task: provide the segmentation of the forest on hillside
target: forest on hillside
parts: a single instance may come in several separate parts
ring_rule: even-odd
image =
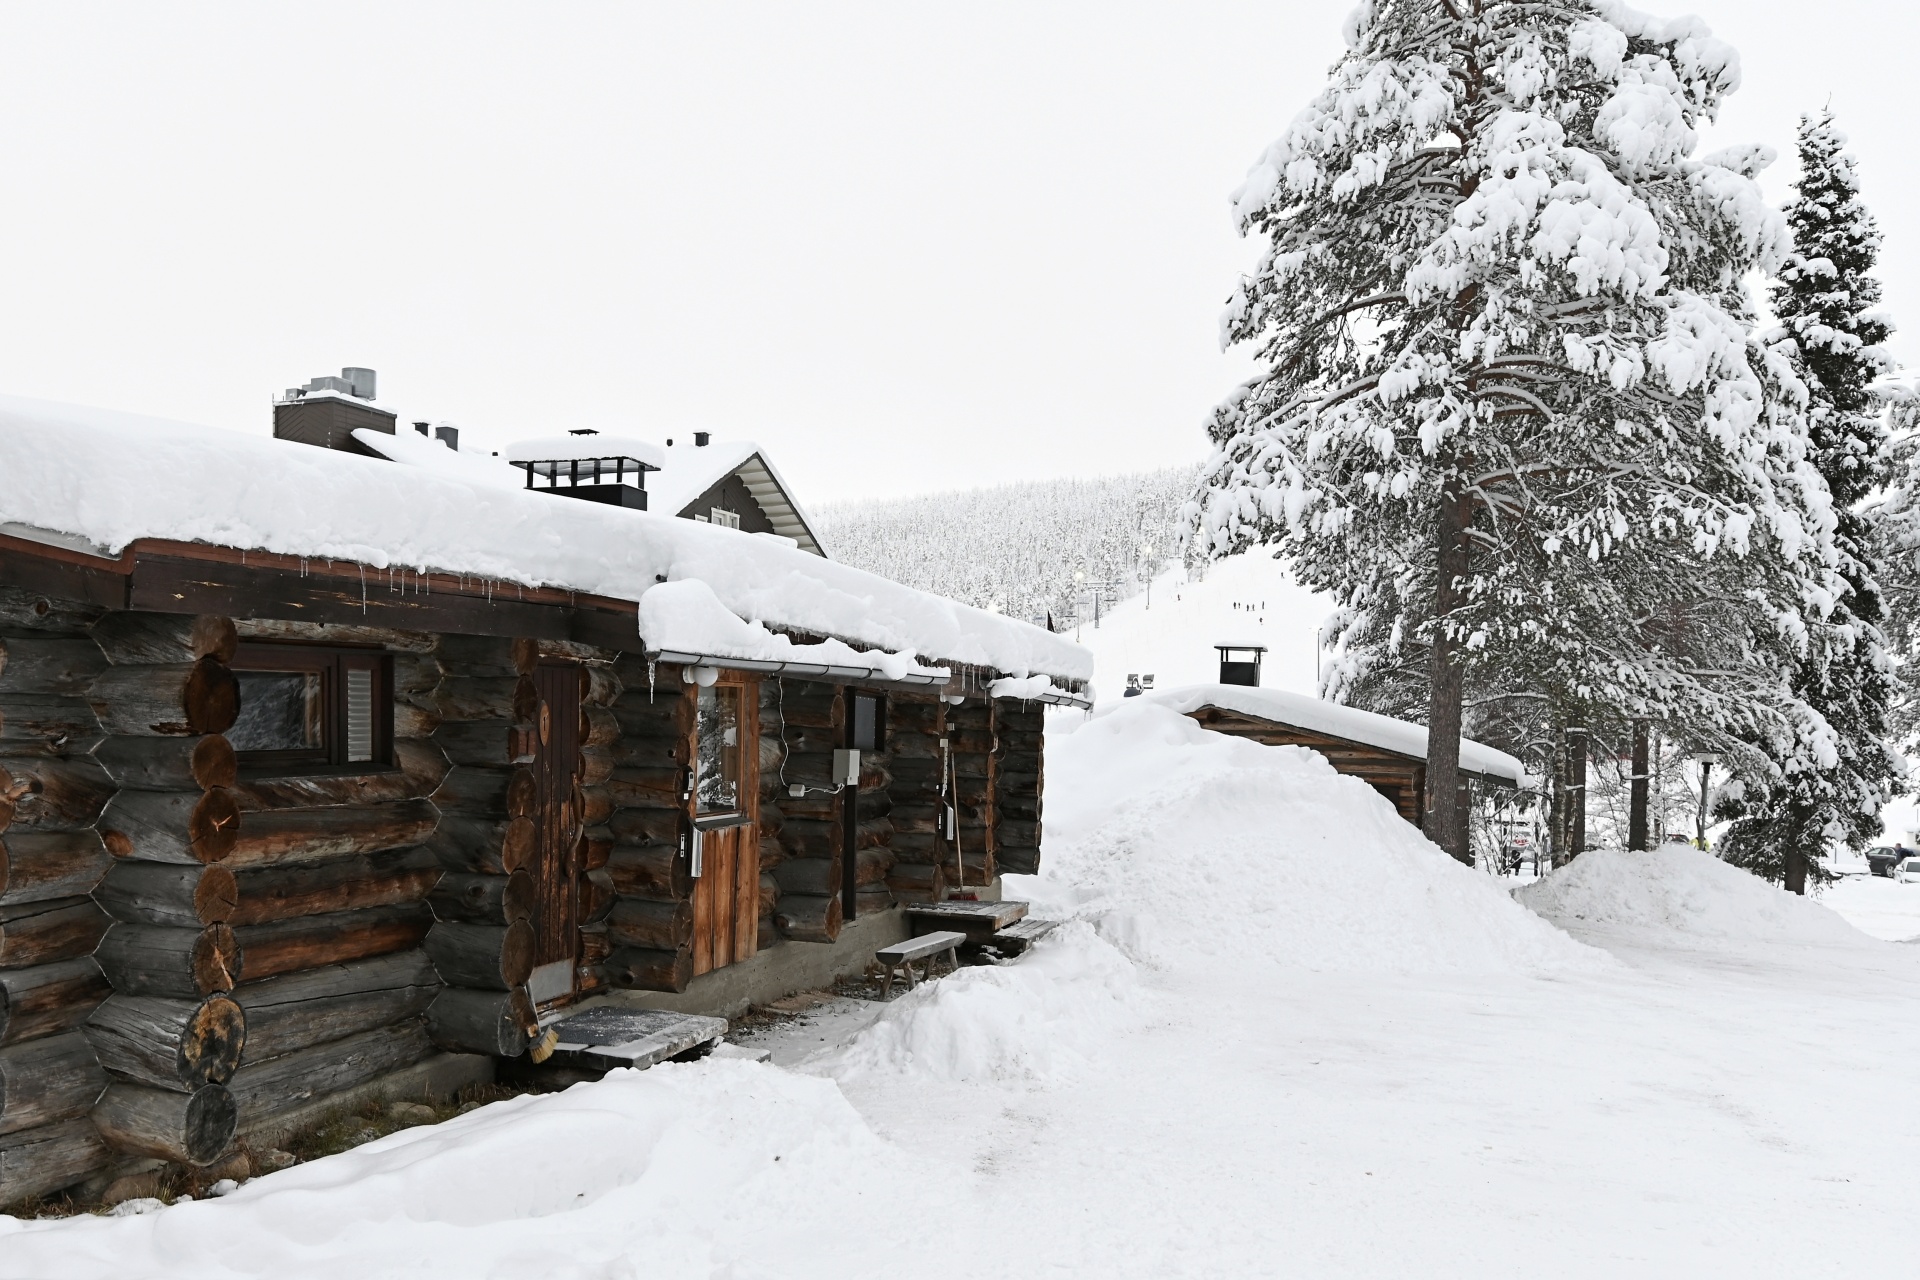
[[[1015,617],[1063,627],[1140,591],[1152,570],[1180,553],[1174,521],[1181,507],[1194,493],[1200,470],[1196,464],[1111,476],[1033,481],[898,499],[837,503],[816,510],[816,523],[834,558],[912,586]]]

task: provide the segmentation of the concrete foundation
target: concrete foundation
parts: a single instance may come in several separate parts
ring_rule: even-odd
[[[608,1004],[732,1018],[794,992],[828,988],[838,979],[863,975],[877,950],[909,937],[905,914],[898,907],[858,918],[844,927],[838,940],[831,945],[783,940],[744,961],[695,978],[684,993],[616,991],[585,1000],[568,1011]]]

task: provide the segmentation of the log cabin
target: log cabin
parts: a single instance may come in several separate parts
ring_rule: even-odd
[[[352,417],[269,439],[42,402],[0,398],[0,1198],[0,1206],[112,1174],[139,1160],[215,1163],[247,1137],[276,1133],[357,1090],[448,1091],[527,1054],[547,1019],[600,1001],[722,1013],[861,970],[874,949],[906,937],[901,904],[939,900],[960,886],[993,897],[1001,874],[1039,868],[1044,706],[1084,704],[1090,656],[1048,631],[918,592],[801,549],[790,539],[398,466],[357,444]]]
[[[1168,690],[1146,695],[1186,715],[1210,730],[1270,745],[1304,746],[1323,755],[1338,772],[1363,779],[1389,801],[1404,819],[1419,827],[1424,810],[1427,736],[1425,726],[1281,690],[1225,683]],[[1495,748],[1463,738],[1460,749],[1461,774],[1468,782],[1495,788],[1517,789],[1526,786],[1527,773],[1516,758]]]

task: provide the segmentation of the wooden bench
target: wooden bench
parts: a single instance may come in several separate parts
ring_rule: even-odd
[[[967,940],[967,935],[958,932],[942,931],[922,935],[876,951],[875,959],[882,969],[881,999],[889,999],[896,970],[904,971],[908,990],[912,990],[916,984],[913,962],[923,960],[926,980],[932,980],[934,959],[945,953],[948,963],[947,973],[951,973],[958,968],[957,948]]]
[[[1010,958],[1022,955],[1030,947],[1057,927],[1061,921],[1039,919],[1028,917],[992,934],[987,946]]]

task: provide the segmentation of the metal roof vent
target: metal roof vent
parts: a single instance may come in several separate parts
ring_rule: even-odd
[[[650,442],[602,436],[590,429],[578,429],[566,437],[522,441],[508,447],[501,456],[527,473],[526,488],[638,510],[647,510],[644,473],[662,469],[665,454]]]

